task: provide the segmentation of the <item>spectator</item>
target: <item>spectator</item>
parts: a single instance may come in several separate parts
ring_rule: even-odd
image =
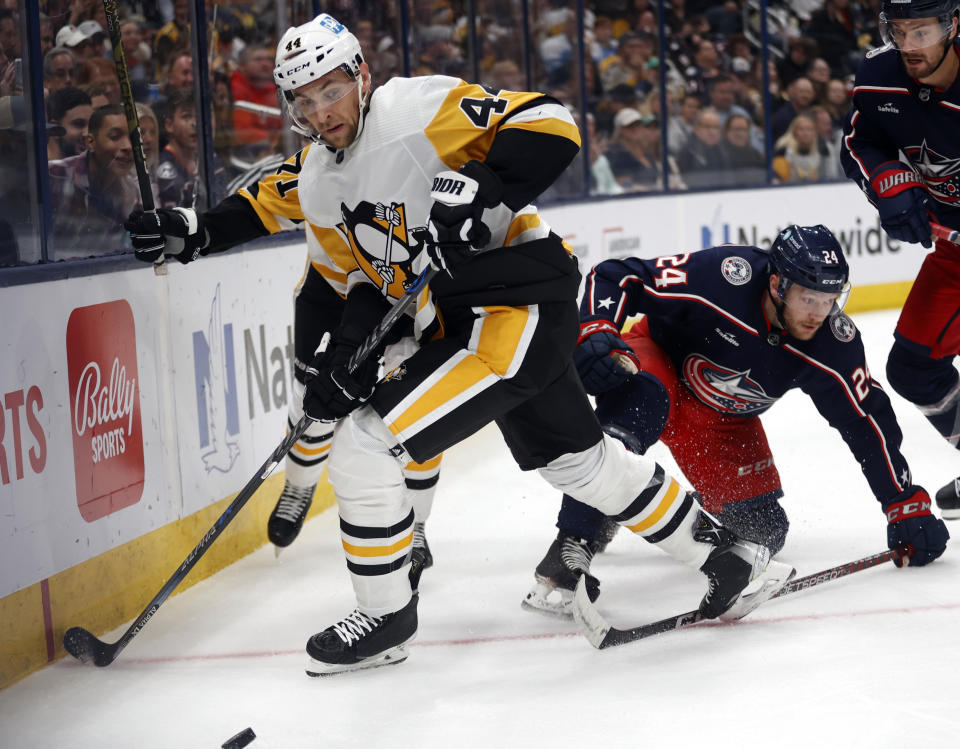
[[[815,93],[815,101],[820,102],[824,101],[826,94],[827,85],[831,77],[831,67],[824,58],[818,57],[811,61],[806,76],[810,80],[814,87]]]
[[[836,128],[841,128],[844,120],[850,109],[850,95],[847,85],[844,81],[834,78],[827,83],[825,100],[820,103],[826,109],[830,115]]]
[[[140,201],[139,189],[131,171],[133,167],[132,149],[122,106],[110,105],[94,110],[89,123],[86,152],[50,164],[51,205],[53,218],[52,241],[60,257],[81,257],[123,248],[125,240],[124,220]]]
[[[824,170],[821,176],[821,180],[838,179],[842,177],[842,169],[840,161],[840,156],[842,133],[842,128],[835,125],[830,114],[824,107],[814,105],[809,112],[815,119],[820,151],[825,154],[825,161]]]
[[[805,75],[812,60],[817,57],[818,51],[816,40],[806,37],[793,37],[788,44],[788,54],[777,63],[777,70],[781,86],[788,87],[790,83],[797,78]]]
[[[46,105],[48,121],[63,127],[65,133],[61,136],[47,138],[47,153],[48,161],[53,161],[77,155],[86,150],[87,144],[88,124],[93,111],[89,97],[82,89],[67,87],[53,92],[47,100]]]
[[[110,51],[110,48],[106,41],[106,33],[101,25],[95,20],[83,20],[76,28],[79,32],[83,34],[89,44],[90,57],[102,57]]]
[[[174,18],[158,30],[153,40],[153,58],[156,66],[162,68],[167,66],[174,51],[189,46],[190,35],[189,12],[189,0],[173,0]]]
[[[593,58],[597,65],[602,65],[603,61],[617,53],[618,43],[613,34],[613,23],[609,17],[601,15],[595,19],[593,31],[593,41],[590,47],[590,51]]]
[[[814,116],[809,111],[796,116],[785,133],[776,143],[777,152],[772,165],[776,176],[784,182],[816,181],[827,178],[832,170],[825,147],[821,148]]]
[[[713,32],[723,37],[727,37],[741,31],[743,27],[741,10],[736,0],[727,0],[723,3],[711,5],[704,13]]]
[[[173,92],[167,102],[163,125],[168,140],[160,155],[156,172],[159,200],[158,208],[194,207],[198,166],[198,144],[194,93],[192,89],[180,88]]]
[[[166,71],[163,95],[165,99],[172,91],[183,88],[192,88],[194,84],[193,63],[191,52],[185,50],[174,51],[170,56],[170,62]]]
[[[45,14],[40,13],[40,41],[41,45],[40,56],[42,60],[46,55],[54,46],[54,29],[52,21]]]
[[[96,85],[99,91],[105,94],[110,104],[121,104],[121,89],[114,62],[101,57],[90,57],[79,64],[76,79],[76,85],[89,93]]]
[[[136,107],[149,180],[151,184],[155,205],[159,204],[159,194],[157,185],[156,176],[159,160],[159,142],[160,132],[158,119],[152,108],[145,103],[137,102]]]
[[[659,153],[659,120],[652,114],[643,115],[636,109],[628,108],[620,111],[615,118],[614,140],[606,152],[609,163],[618,183],[626,192],[643,192],[659,189],[663,186],[661,161]]]
[[[510,91],[521,91],[525,90],[524,75],[517,63],[512,60],[499,60],[491,66],[489,76],[490,80],[490,84],[493,88]]]
[[[787,87],[787,99],[774,113],[771,121],[772,136],[775,142],[784,134],[797,115],[808,111],[814,102],[815,92],[812,82],[807,78],[802,76],[793,80]]]
[[[47,52],[43,59],[44,87],[48,95],[60,89],[74,86],[76,71],[76,58],[68,48],[60,46],[55,46]]]
[[[703,39],[698,44],[694,58],[694,64],[684,74],[688,87],[687,91],[700,95],[702,103],[707,104],[707,89],[710,83],[721,74],[720,63],[720,56],[715,44],[711,40]]]
[[[825,0],[823,7],[812,14],[810,21],[806,28],[806,34],[815,39],[824,58],[836,75],[845,76],[854,72],[859,61],[858,35],[849,6],[849,0]]]
[[[271,45],[256,43],[245,47],[240,56],[240,67],[231,75],[231,86],[235,109],[233,120],[235,145],[264,144],[268,142],[275,142],[279,134],[281,122],[279,111],[274,115],[261,111],[251,111],[240,108],[240,103],[244,102],[261,107],[277,108],[276,86],[273,79],[274,51]]]
[[[672,155],[676,156],[684,150],[693,132],[693,128],[702,106],[699,96],[692,94],[688,94],[683,97],[678,113],[670,117],[668,124],[667,138],[668,150]]]
[[[763,154],[751,145],[752,124],[749,118],[740,114],[733,114],[728,117],[723,129],[724,137],[721,146],[729,171],[728,178],[724,183],[734,185],[760,184],[766,181],[766,164]]]
[[[721,74],[714,78],[708,88],[709,105],[720,119],[721,129],[725,124],[727,118],[733,114],[745,115],[749,120],[749,112],[737,104],[735,98],[735,86],[732,76]]]
[[[142,101],[148,97],[148,84],[152,80],[151,63],[151,47],[144,42],[142,29],[138,21],[128,20],[120,24],[122,45],[131,83],[131,87],[135,100]]]
[[[677,161],[682,177],[688,186],[700,188],[712,187],[723,183],[728,165],[724,151],[720,149],[721,133],[720,118],[712,109],[703,109],[697,118],[692,135],[685,150],[679,155]]]
[[[20,25],[19,16],[17,12],[8,8],[0,8],[0,46],[7,58],[11,61],[22,57],[20,36],[21,32]]]
[[[68,48],[78,63],[94,55],[93,45],[86,35],[75,26],[69,25],[63,27],[56,33],[55,42],[56,47],[63,47]]]
[[[591,161],[589,195],[616,195],[624,192],[613,172],[606,154],[609,143],[595,128],[595,117],[588,113],[586,131],[582,134],[589,144],[589,156]],[[538,202],[548,203],[561,198],[582,197],[585,191],[583,187],[584,175],[583,155],[585,149],[581,149],[571,163],[563,173],[541,196]],[[579,128],[583,131],[580,114],[575,113],[574,118]]]
[[[113,90],[113,85],[104,81],[100,81],[95,83],[87,85],[83,89],[89,96],[91,101],[91,105],[94,110],[110,105],[110,94]]]
[[[645,81],[646,66],[656,50],[651,35],[630,32],[624,34],[619,38],[617,54],[604,60],[600,67],[600,74],[603,91],[610,91],[616,86],[625,84],[635,89],[641,88],[638,93],[647,93],[642,89]]]

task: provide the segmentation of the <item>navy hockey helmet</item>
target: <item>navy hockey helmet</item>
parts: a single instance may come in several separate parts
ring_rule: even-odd
[[[770,270],[780,276],[777,292],[780,302],[785,302],[787,289],[793,284],[822,293],[838,295],[829,314],[834,315],[842,310],[849,294],[849,268],[840,244],[830,230],[823,225],[804,226],[790,225],[780,232],[770,248]]]
[[[884,42],[901,51],[910,51],[935,45],[944,41],[951,43],[957,32],[953,24],[954,19],[960,19],[960,0],[880,0],[879,11],[879,31]],[[937,19],[939,31],[932,34],[928,32],[910,34],[896,28],[893,21],[908,19]]]

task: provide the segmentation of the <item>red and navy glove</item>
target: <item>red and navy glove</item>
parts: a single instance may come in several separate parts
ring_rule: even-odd
[[[927,213],[929,196],[918,176],[909,166],[899,161],[892,161],[881,164],[875,168],[870,177],[871,188],[875,194],[878,211],[882,227],[890,237],[908,243],[918,243],[929,249],[932,245],[930,225]]]
[[[574,352],[574,362],[585,389],[590,395],[596,395],[610,390],[623,384],[631,374],[635,374],[640,368],[640,363],[635,354],[620,335],[619,330],[609,321],[602,318],[581,322],[578,344]]]
[[[906,565],[915,566],[923,566],[938,558],[944,551],[950,535],[943,521],[931,514],[931,499],[925,490],[919,487],[911,486],[883,508],[888,521],[887,534],[888,548],[895,552],[894,562],[899,568]]]

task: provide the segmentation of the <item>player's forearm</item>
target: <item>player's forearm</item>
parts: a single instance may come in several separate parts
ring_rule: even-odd
[[[627,317],[638,312],[638,298],[643,296],[643,279],[638,268],[634,268],[622,260],[607,260],[600,263],[588,274],[580,307],[580,319],[601,318],[609,320],[619,327]]]
[[[209,237],[209,244],[204,249],[203,254],[223,251],[240,244],[270,234],[251,204],[247,199],[237,193],[228,197],[203,214],[203,221]]]

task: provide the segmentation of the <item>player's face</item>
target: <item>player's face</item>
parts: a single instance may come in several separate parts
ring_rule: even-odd
[[[889,35],[899,50],[907,72],[912,77],[916,79],[926,78],[935,72],[943,57],[943,41],[945,37],[944,30],[936,18],[923,18],[921,19],[898,19],[891,22]],[[956,23],[954,20],[954,32]]]
[[[833,309],[840,295],[816,291],[794,284],[787,289],[784,301],[784,316],[787,332],[793,337],[799,340],[810,340],[820,328]]]
[[[125,115],[105,115],[98,133],[88,133],[88,149],[98,166],[115,177],[123,177],[129,175],[133,165],[132,145],[128,133]]]
[[[332,71],[319,79],[294,91],[294,102],[302,114],[317,131],[322,140],[334,148],[344,148],[350,145],[356,137],[359,125],[361,84],[363,91],[367,91],[370,85],[368,69],[365,63],[361,65],[362,84],[342,70]]]

